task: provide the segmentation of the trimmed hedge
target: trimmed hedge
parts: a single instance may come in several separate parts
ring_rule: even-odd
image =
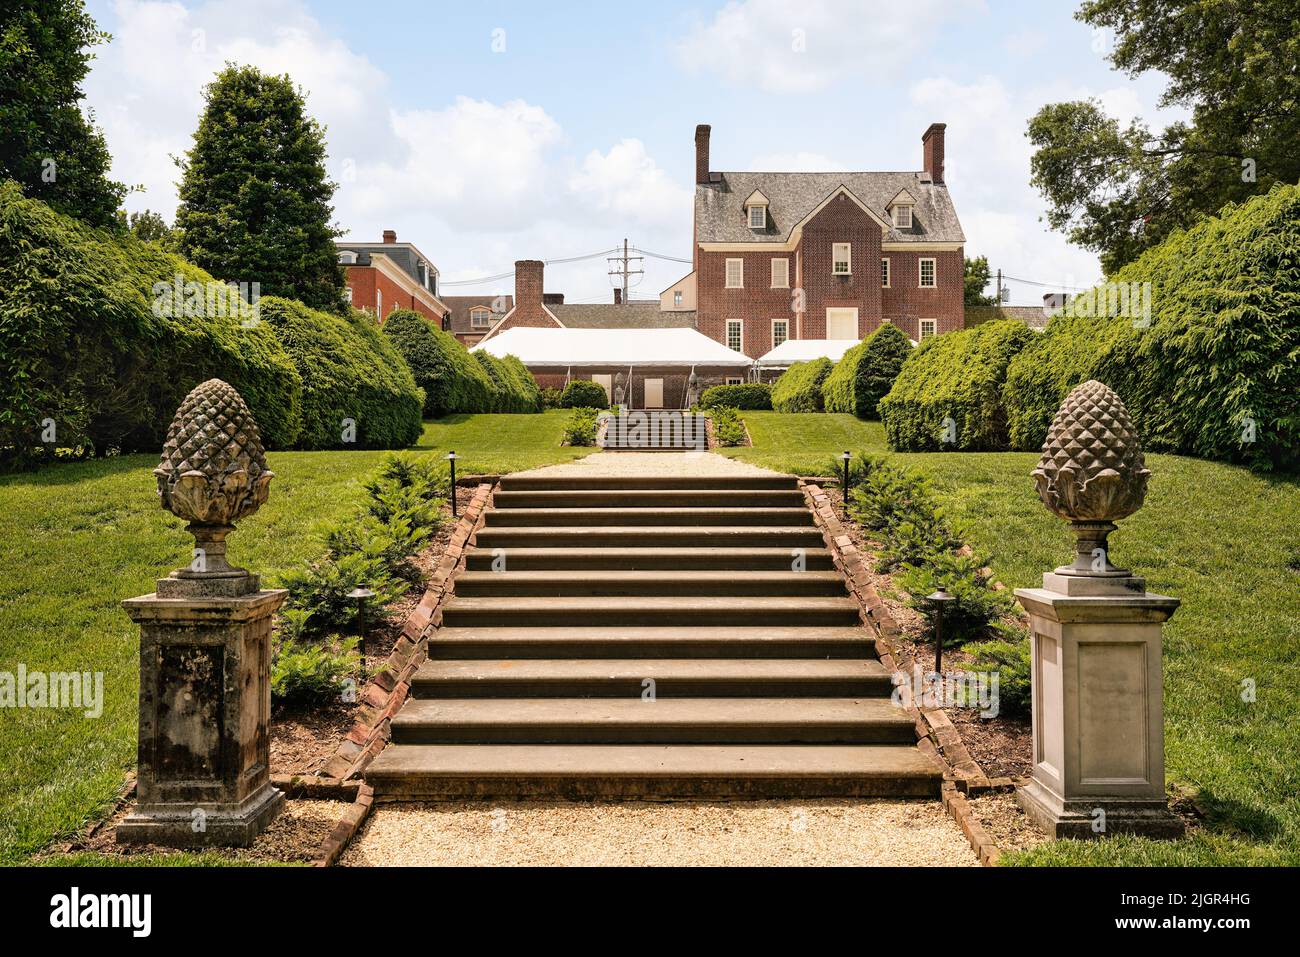
[[[877,404],[888,393],[904,363],[912,351],[910,340],[894,325],[886,323],[880,326],[858,345],[848,350],[841,358],[823,384],[822,391],[824,407],[827,412],[850,413],[862,419],[879,419]]]
[[[606,409],[609,405],[609,400],[603,388],[593,381],[576,379],[569,382],[562,392],[560,398],[560,407],[565,408],[587,408]]]
[[[817,412],[823,410],[822,385],[833,369],[833,365],[828,358],[822,357],[814,360],[794,363],[774,383],[771,390],[772,408],[779,412]]]
[[[16,183],[0,181],[0,462],[7,467],[28,465],[42,457],[42,420],[54,420],[57,447],[96,452],[158,450],[179,403],[196,384],[215,376],[239,390],[255,416],[263,442],[272,449],[291,446],[300,434],[302,384],[296,368],[274,331],[264,323],[241,324],[248,317],[207,308],[206,289],[220,289],[211,276],[154,245],[103,230],[92,229],[22,195]],[[170,301],[178,275],[182,281],[180,301]],[[196,283],[193,296],[187,297],[186,283]]]
[[[453,335],[438,328],[417,311],[406,309],[392,311],[383,324],[383,332],[395,345],[410,368],[416,382],[425,392],[423,414],[429,418],[437,418],[454,413],[490,412],[495,389],[483,368]]]
[[[1001,398],[1008,364],[1037,335],[1015,320],[1000,320],[926,339],[907,359],[889,393],[878,404],[890,448],[901,451],[966,450],[1001,450],[1007,448],[1007,414]],[[944,423],[950,418],[954,425],[952,434]]]
[[[708,409],[720,407],[728,407],[740,410],[772,410],[771,386],[764,383],[748,383],[746,384],[718,385],[706,389],[701,396],[699,403],[700,409]]]
[[[311,309],[296,301],[267,296],[261,300],[261,318],[274,329],[297,366],[303,385],[301,447],[309,449],[342,448],[373,449],[402,448],[413,444],[422,433],[421,412],[425,397],[393,342],[374,325],[374,319],[359,311],[343,317]],[[355,421],[355,442],[344,442],[345,418]]]
[[[1079,305],[1093,305],[1096,293],[1074,299],[1075,319],[1055,318],[1034,350],[1012,365],[1004,393],[1017,447],[1036,449],[1068,389],[1091,377],[1107,383],[1122,397],[1146,448],[1246,463],[1257,469],[1300,468],[1300,288],[1300,187],[1280,184],[1243,204],[1225,206],[1219,215],[1173,235],[1109,278],[1114,284],[1152,283],[1150,325],[1124,317],[1079,318]]]
[[[540,391],[533,376],[518,358],[512,355],[499,358],[484,350],[475,350],[469,354],[482,369],[491,387],[489,407],[481,410],[502,413],[535,413],[541,410]]]

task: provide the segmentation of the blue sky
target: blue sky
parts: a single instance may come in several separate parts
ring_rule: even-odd
[[[1096,258],[1043,227],[1041,197],[1030,187],[1025,122],[1044,103],[1096,95],[1119,117],[1168,122],[1155,108],[1164,83],[1157,75],[1134,81],[1112,70],[1103,56],[1107,39],[1073,19],[1075,3],[959,0],[735,0],[729,3],[389,3],[372,5],[298,0],[215,0],[179,3],[92,0],[89,10],[116,39],[100,51],[86,86],[88,101],[105,130],[118,179],[144,187],[127,204],[173,215],[176,172],[168,157],[187,148],[201,105],[201,86],[226,59],[290,73],[307,91],[309,110],[327,125],[338,224],[349,237],[375,238],[388,227],[435,259],[446,283],[497,275],[521,258],[556,259],[602,250],[623,240],[666,255],[689,257],[694,125],[711,123],[713,169],[917,169],[921,134],[932,121],[947,122],[947,180],[967,236],[967,255],[985,255],[1012,276],[1078,287],[1098,277]],[[604,301],[610,293],[603,259],[548,268],[547,287],[575,301]],[[636,296],[655,295],[685,271],[678,264],[651,259]],[[1009,281],[1013,303],[1036,303],[1041,288]],[[509,280],[461,287],[456,291],[510,291]]]

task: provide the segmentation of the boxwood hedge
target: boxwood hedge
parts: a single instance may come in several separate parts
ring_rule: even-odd
[[[1097,290],[1072,303],[1074,319],[1055,318],[1034,349],[1012,364],[1005,393],[1017,448],[1037,448],[1059,404],[1071,387],[1091,377],[1108,383],[1124,401],[1146,448],[1246,463],[1260,469],[1300,467],[1300,293],[1300,187],[1281,185],[1240,205],[1228,205],[1217,215],[1174,235],[1109,278],[1115,287],[1151,282],[1151,315],[1087,318],[1078,313],[1100,313]]]
[[[912,348],[910,341],[897,327],[887,323],[880,326],[858,345],[846,351],[822,385],[824,407],[827,412],[850,413],[862,419],[875,419],[879,417],[877,404],[890,389]]]
[[[834,366],[828,358],[822,357],[814,360],[794,363],[772,385],[771,395],[773,410],[780,412],[815,412],[823,410],[822,385]]]
[[[355,311],[345,317],[314,310],[298,302],[272,296],[261,300],[261,318],[275,330],[296,365],[303,384],[301,447],[310,449],[337,448],[379,449],[408,447],[418,439],[422,430],[421,412],[425,398],[401,354],[367,314]],[[346,419],[355,424],[355,434],[345,437]]]
[[[469,353],[483,371],[490,385],[489,407],[478,411],[509,413],[534,413],[540,411],[541,404],[540,391],[533,376],[518,358],[512,355],[499,358],[484,350],[480,349]]]
[[[191,388],[208,378],[220,377],[237,388],[253,411],[265,444],[275,449],[291,446],[300,434],[302,380],[272,328],[232,309],[210,308],[227,289],[206,273],[155,246],[112,232],[93,229],[23,196],[15,182],[0,182],[0,463],[7,467],[28,465],[42,455],[42,434],[52,422],[55,440],[45,447],[74,448],[88,452],[158,450],[177,407]]]
[[[418,384],[425,390],[424,415],[430,418],[438,418],[453,413],[490,412],[494,389],[484,369],[454,336],[436,327],[417,311],[399,309],[389,314],[383,325],[384,335],[390,339],[404,358]]]
[[[571,380],[561,393],[560,404],[561,408],[590,408],[605,409],[610,405],[603,387],[590,380]]]
[[[740,410],[772,410],[771,386],[764,383],[747,383],[745,384],[719,385],[708,388],[702,393],[699,403],[701,409],[728,407]]]
[[[1023,324],[1013,320],[1000,320],[926,339],[905,362],[889,393],[878,403],[889,446],[897,451],[964,450],[999,450],[1007,448],[1007,414],[1001,397],[1008,364],[1036,335]]]

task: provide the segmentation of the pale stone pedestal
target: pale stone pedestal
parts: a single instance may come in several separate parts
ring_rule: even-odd
[[[287,596],[284,590],[259,590],[257,577],[240,572],[242,583],[225,574],[218,582],[186,582],[176,574],[159,582],[158,593],[125,600],[124,609],[141,626],[137,808],[117,828],[116,840],[123,843],[153,843],[168,846],[247,846],[280,812],[285,796],[270,784],[269,753],[270,682],[270,639],[272,616]]]
[[[1015,594],[1031,616],[1033,769],[1030,783],[1017,791],[1018,802],[1033,821],[1056,838],[1093,838],[1118,833],[1174,838],[1183,832],[1182,822],[1168,810],[1165,799],[1161,627],[1180,605],[1177,599],[1145,592],[1143,580],[1131,577],[1089,577],[1064,574],[1046,573],[1043,588],[1017,589]]]

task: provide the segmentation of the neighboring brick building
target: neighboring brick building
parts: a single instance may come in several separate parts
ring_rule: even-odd
[[[465,347],[470,347],[482,339],[491,328],[513,309],[514,301],[513,296],[484,294],[475,296],[440,296],[450,311],[443,325],[444,330],[451,332]]]
[[[377,316],[381,323],[395,309],[413,309],[442,326],[450,310],[438,296],[438,271],[429,259],[411,243],[398,243],[395,230],[385,230],[381,243],[336,240],[340,264],[345,266],[347,294],[353,306]]]
[[[923,170],[912,172],[785,173],[779,172],[714,172],[709,169],[710,126],[697,126],[693,257],[694,271],[664,293],[694,292],[697,329],[709,337],[756,359],[787,339],[862,339],[887,320],[913,340],[963,328],[964,236],[944,182],[944,125],[935,123],[922,135]]]

